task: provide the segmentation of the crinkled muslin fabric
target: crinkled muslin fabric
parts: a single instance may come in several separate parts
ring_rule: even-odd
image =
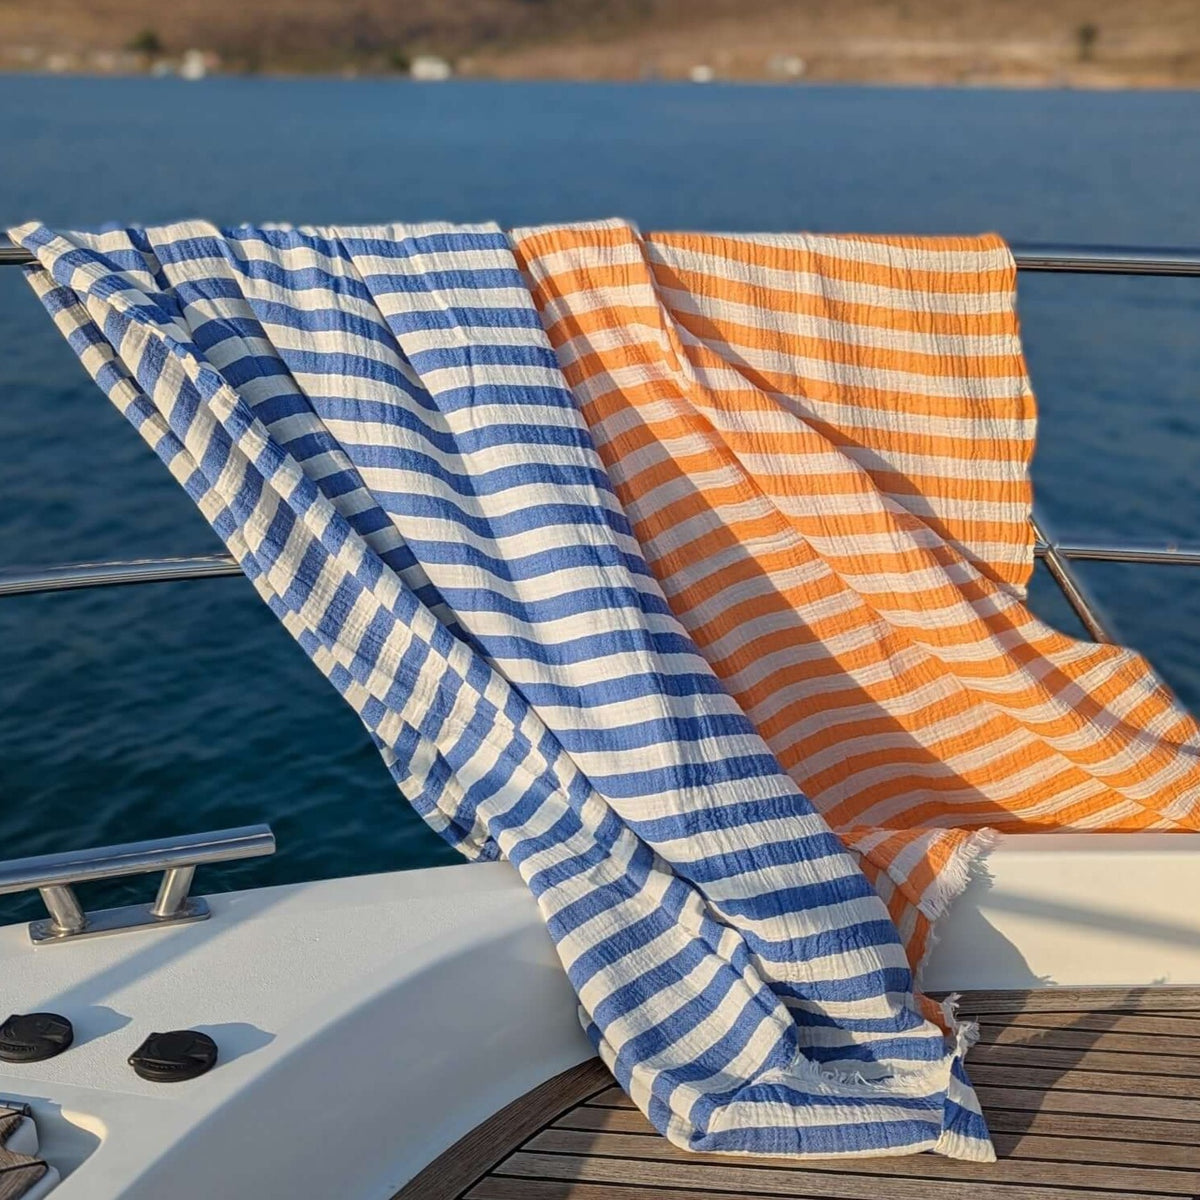
[[[646,560],[678,619],[789,774],[859,859],[886,902],[916,968],[931,947],[931,926],[967,882],[967,866],[994,831],[1200,830],[1200,731],[1141,656],[1125,648],[1072,640],[1035,618],[1025,604],[1034,551],[1028,466],[1034,444],[1035,404],[1017,334],[1014,259],[1000,239],[640,233],[626,222],[606,222],[513,231],[513,242],[543,321]]]
[[[969,1031],[942,1032],[915,999],[909,960],[884,902],[706,661],[652,574],[561,369],[506,235],[495,227],[219,228],[192,222],[93,234],[56,233],[36,224],[10,231],[39,261],[28,277],[82,363],[190,494],[272,610],[363,720],[400,789],[426,820],[470,858],[508,857],[532,891],[577,994],[586,1031],[633,1100],[672,1142],[690,1149],[794,1156],[879,1155],[929,1150],[984,1161],[993,1153],[962,1059]]]

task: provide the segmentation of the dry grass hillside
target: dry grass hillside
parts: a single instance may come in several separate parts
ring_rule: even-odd
[[[460,73],[491,76],[599,78],[686,77],[697,68],[718,78],[771,78],[922,83],[1066,84],[1080,86],[1200,86],[1200,0],[454,0],[128,0],[0,0],[0,64],[16,69],[139,70],[195,47],[218,56],[223,69],[238,71],[402,71],[415,54],[434,53],[450,59]]]

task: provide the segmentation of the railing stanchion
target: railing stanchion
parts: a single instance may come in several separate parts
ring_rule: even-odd
[[[1114,643],[1117,639],[1112,627],[1101,615],[1098,604],[1089,596],[1085,587],[1070,567],[1067,559],[1060,552],[1054,539],[1048,534],[1044,523],[1035,513],[1030,519],[1033,530],[1039,542],[1038,552],[1067,601],[1094,641],[1101,643]]]

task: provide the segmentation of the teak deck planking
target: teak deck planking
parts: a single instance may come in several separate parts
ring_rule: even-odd
[[[1200,1200],[1200,987],[1137,989],[1049,989],[1025,992],[981,992],[964,995],[959,1011],[980,1023],[980,1039],[966,1061],[988,1119],[999,1159],[995,1164],[963,1163],[930,1154],[903,1157],[808,1161],[693,1154],[676,1148],[656,1133],[595,1059],[549,1080],[494,1115],[440,1156],[398,1193],[397,1200],[766,1200],[1189,1200]]]

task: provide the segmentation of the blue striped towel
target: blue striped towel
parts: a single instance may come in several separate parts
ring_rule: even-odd
[[[364,721],[402,792],[433,827],[472,859],[508,858],[533,892],[577,995],[585,1029],[623,1087],[671,1142],[691,1150],[803,1156],[937,1152],[986,1162],[994,1155],[962,1063],[969,1029],[946,1034],[922,1014],[895,927],[856,864],[776,761],[673,617],[643,559],[561,373],[504,233],[494,227],[232,228],[189,222],[160,228],[68,235],[31,223],[11,233],[39,259],[29,279],[84,365],[192,496],[270,607]]]

